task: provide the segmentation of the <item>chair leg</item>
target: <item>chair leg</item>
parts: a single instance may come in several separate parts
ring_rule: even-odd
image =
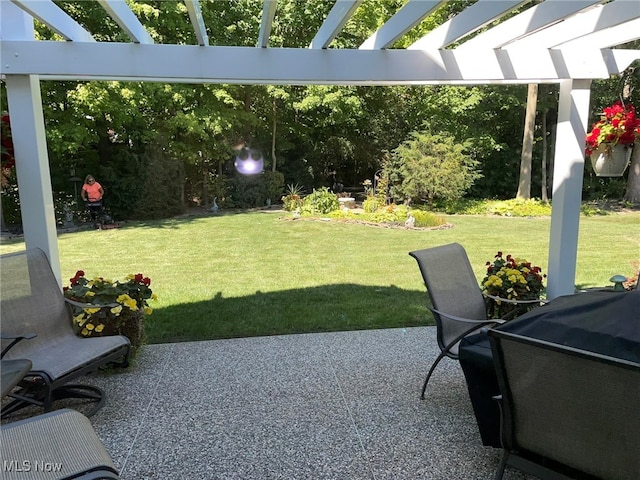
[[[507,457],[508,459],[509,453],[504,448],[502,451],[500,462],[494,478],[494,480],[502,480],[507,462]]]
[[[427,386],[429,380],[433,372],[438,364],[442,359],[445,355],[445,351],[442,351],[432,365],[428,373],[422,388],[421,397],[422,400],[426,399],[425,398],[425,393]]]
[[[62,399],[72,399],[87,400],[87,403],[95,403],[90,410],[83,414],[87,417],[91,417],[104,406],[105,398],[103,390],[95,386],[76,384],[67,384],[57,388],[52,391],[52,398],[51,405],[56,401]]]

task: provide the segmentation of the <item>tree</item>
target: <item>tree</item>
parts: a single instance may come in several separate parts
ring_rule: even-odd
[[[383,172],[390,178],[392,184],[391,193],[394,198],[400,197],[408,201],[425,201],[432,206],[435,199],[454,200],[461,198],[475,180],[482,176],[476,171],[477,163],[464,153],[464,145],[456,144],[451,136],[436,134],[432,134],[426,130],[422,132],[413,132],[410,139],[406,141],[393,151],[393,159],[386,167],[388,171]]]
[[[538,89],[538,84],[528,84],[527,104],[525,118],[519,180],[516,198],[521,199],[530,199],[531,195],[531,175],[533,150],[535,127],[536,112]]]
[[[640,142],[636,140],[631,160],[624,198],[625,201],[637,204],[640,204]],[[623,91],[622,96],[625,100],[633,102],[633,99],[640,100],[640,93],[638,87],[640,87],[640,61],[635,61],[632,65],[624,71],[621,80],[623,84]],[[640,103],[635,102],[636,109],[640,109]]]

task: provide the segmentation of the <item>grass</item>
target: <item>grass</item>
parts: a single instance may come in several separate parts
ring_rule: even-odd
[[[526,259],[546,270],[550,219],[546,217],[518,218],[476,216],[446,216],[453,228],[438,230],[414,230],[382,228],[332,221],[293,219],[282,212],[260,211],[203,217],[189,217],[153,222],[128,223],[114,230],[67,232],[59,236],[59,248],[64,285],[81,268],[89,277],[123,278],[130,273],[143,273],[152,279],[152,288],[159,298],[148,322],[148,342],[154,343],[290,333],[416,326],[431,324],[432,320],[425,306],[426,293],[415,261],[408,256],[409,251],[455,241],[464,244],[479,281],[484,276],[485,262],[492,259],[498,250]],[[630,276],[640,259],[640,212],[581,217],[576,283],[581,287],[605,285],[614,273]],[[10,239],[0,244],[0,253],[24,249],[24,242]]]

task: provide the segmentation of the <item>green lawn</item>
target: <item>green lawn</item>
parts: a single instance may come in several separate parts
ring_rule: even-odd
[[[498,250],[529,260],[546,270],[550,219],[471,216],[446,216],[452,228],[437,230],[404,230],[318,220],[292,220],[289,214],[273,210],[203,217],[188,217],[163,221],[126,223],[118,229],[60,234],[58,238],[64,284],[80,268],[90,277],[122,278],[131,273],[143,273],[152,279],[152,288],[159,298],[148,324],[148,340],[152,343],[288,333],[427,325],[433,322],[425,306],[426,294],[416,263],[406,252],[455,241],[465,246],[479,280],[483,277],[486,262],[492,259]],[[632,275],[635,262],[640,261],[640,212],[581,218],[579,248],[576,283],[581,287],[605,285],[612,274]],[[2,242],[0,253],[23,249],[25,244],[18,240]]]

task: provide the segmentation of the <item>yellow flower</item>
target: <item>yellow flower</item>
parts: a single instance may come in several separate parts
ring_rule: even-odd
[[[99,333],[102,332],[105,326],[104,324],[99,324],[95,327],[95,331]]]
[[[100,308],[84,308],[84,310],[87,314],[91,315],[100,311]]]
[[[157,301],[157,296],[154,292],[151,297],[151,299],[155,301],[156,299]]]
[[[153,311],[154,310],[150,307],[146,306],[145,308],[144,306],[144,313],[147,315],[151,315]]]
[[[81,333],[83,336],[88,336],[89,334],[89,330],[87,328],[83,328],[83,331],[82,329]]]
[[[110,309],[111,313],[112,313],[117,316],[121,313],[122,309],[122,305],[119,305]]]
[[[88,298],[89,297],[95,296],[95,292],[89,291],[85,294]]]
[[[85,328],[90,331],[94,329],[95,328],[93,324],[89,323],[88,323]]]
[[[116,301],[126,306],[130,309],[133,310],[137,310],[137,304],[136,300],[132,299],[128,294],[123,294],[118,297]]]

